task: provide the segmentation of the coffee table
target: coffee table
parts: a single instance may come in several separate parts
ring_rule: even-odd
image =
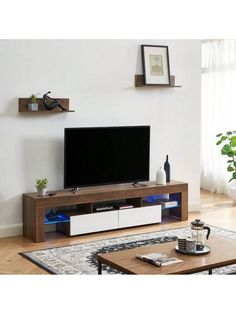
[[[175,274],[189,274],[207,270],[212,274],[212,269],[229,265],[236,264],[236,240],[232,240],[217,236],[210,236],[209,240],[206,240],[205,244],[211,248],[211,252],[203,255],[196,256],[183,254],[176,251],[175,248],[178,242],[176,241],[149,246],[143,246],[137,248],[108,253],[102,253],[97,255],[98,265],[98,274],[102,274],[102,264],[108,265],[126,274],[158,274],[162,275]],[[136,258],[136,254],[152,253],[150,252],[159,252],[166,253],[168,256],[180,258],[183,262],[166,266],[159,267],[138,259]]]

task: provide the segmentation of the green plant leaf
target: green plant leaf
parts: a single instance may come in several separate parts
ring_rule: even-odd
[[[236,136],[232,136],[230,140],[230,143],[231,147],[236,147]]]
[[[236,163],[235,160],[233,164],[236,169]]]
[[[227,171],[230,172],[234,171],[234,169],[230,164],[227,168]]]
[[[222,136],[221,139],[223,141],[227,139],[229,137],[225,136]]]
[[[216,144],[216,145],[220,145],[222,142],[220,139]]]
[[[233,157],[228,155],[229,154],[227,153],[231,152],[231,148],[229,144],[225,144],[222,148],[221,150],[221,154],[223,155],[227,155],[230,157]]]
[[[220,133],[215,136],[218,137],[222,136],[222,133]]]
[[[236,172],[234,172],[232,176],[234,180],[235,178],[236,180]]]
[[[232,178],[227,182],[229,183],[233,180],[235,179],[233,178]]]
[[[227,163],[233,163],[235,161],[233,160],[228,160]]]
[[[232,131],[229,131],[225,134],[230,135],[232,134]]]
[[[47,178],[42,178],[44,179],[36,179],[36,185],[35,185],[37,189],[42,189],[47,187],[48,182]]]

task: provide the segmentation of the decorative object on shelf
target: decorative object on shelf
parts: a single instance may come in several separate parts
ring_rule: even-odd
[[[28,105],[28,110],[31,111],[38,111],[38,105],[36,96],[33,94],[30,98]]]
[[[142,58],[142,62],[144,77],[144,81],[145,85],[161,85],[170,86],[170,76],[169,59],[168,46],[146,45],[141,45]]]
[[[45,215],[46,219],[45,220],[45,224],[59,223],[62,222],[69,222],[69,217],[66,213],[60,212],[56,212],[55,210],[51,209],[50,212]]]
[[[229,131],[225,133],[220,133],[215,136],[219,139],[218,140],[215,145],[221,145],[222,143],[224,144],[222,148],[221,149],[221,155],[224,155],[228,157],[227,166],[227,171],[231,173],[231,177],[228,182],[230,182],[234,180],[236,180],[236,131]],[[236,184],[231,184],[233,185],[229,185],[230,195],[233,200],[233,203],[236,204]]]
[[[160,168],[157,172],[156,175],[156,184],[165,185],[166,183],[166,174],[163,168],[161,166]]]
[[[55,212],[52,208],[48,214],[46,214],[46,218],[50,221],[52,221],[56,220],[58,216],[56,212]]]
[[[164,164],[164,170],[166,174],[166,182],[170,182],[170,165],[168,159],[168,155],[166,155],[166,160]]]
[[[51,110],[55,110],[53,109],[59,108],[64,111],[66,110],[61,104],[62,101],[63,103],[63,100],[49,97],[48,94],[52,92],[50,91],[47,92],[47,93],[43,95],[43,103],[46,109],[50,111]]]
[[[38,110],[36,111],[30,111],[28,107],[29,102],[29,98],[20,98],[18,99],[19,105],[19,109],[18,109],[20,113],[29,113],[34,114],[47,113],[59,113],[74,112],[74,110],[70,110],[69,107],[69,99],[67,98],[62,98],[59,100],[63,101],[63,108],[66,110],[62,110],[62,109],[58,107],[52,110],[47,110],[44,105],[43,100],[43,98],[37,98]]]
[[[42,178],[44,179],[36,179],[36,185],[35,185],[37,189],[38,195],[41,196],[45,196],[46,194],[46,190],[48,182],[47,178]]]
[[[162,209],[169,208],[178,207],[178,201],[176,200],[171,200],[168,198],[161,198],[159,201],[159,203],[162,207]]]

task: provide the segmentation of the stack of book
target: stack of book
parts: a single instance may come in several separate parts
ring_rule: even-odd
[[[114,203],[114,208],[119,209],[129,209],[135,207],[133,205],[121,202],[122,203]]]
[[[95,212],[104,211],[106,211],[116,209],[129,209],[134,207],[133,205],[122,202],[117,202],[113,203],[95,204],[93,208]]]
[[[160,198],[159,203],[162,207],[162,209],[170,208],[175,207],[179,206],[178,205],[178,201],[174,200],[165,199],[161,199]]]
[[[107,204],[95,204],[93,207],[93,208],[95,212],[106,211],[114,209],[114,206],[111,204],[105,203]]]
[[[161,253],[149,253],[147,254],[141,255],[137,254],[136,257],[139,259],[152,264],[159,267],[162,266],[167,266],[172,264],[179,263],[183,262],[184,261],[175,257],[170,257],[165,254]]]

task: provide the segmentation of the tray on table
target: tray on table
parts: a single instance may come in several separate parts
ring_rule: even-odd
[[[178,244],[175,248],[177,252],[188,255],[201,255],[209,253],[211,251],[210,247],[209,247],[205,245],[203,249],[204,250],[194,251],[196,252],[191,252],[183,251],[179,250],[178,246]]]

